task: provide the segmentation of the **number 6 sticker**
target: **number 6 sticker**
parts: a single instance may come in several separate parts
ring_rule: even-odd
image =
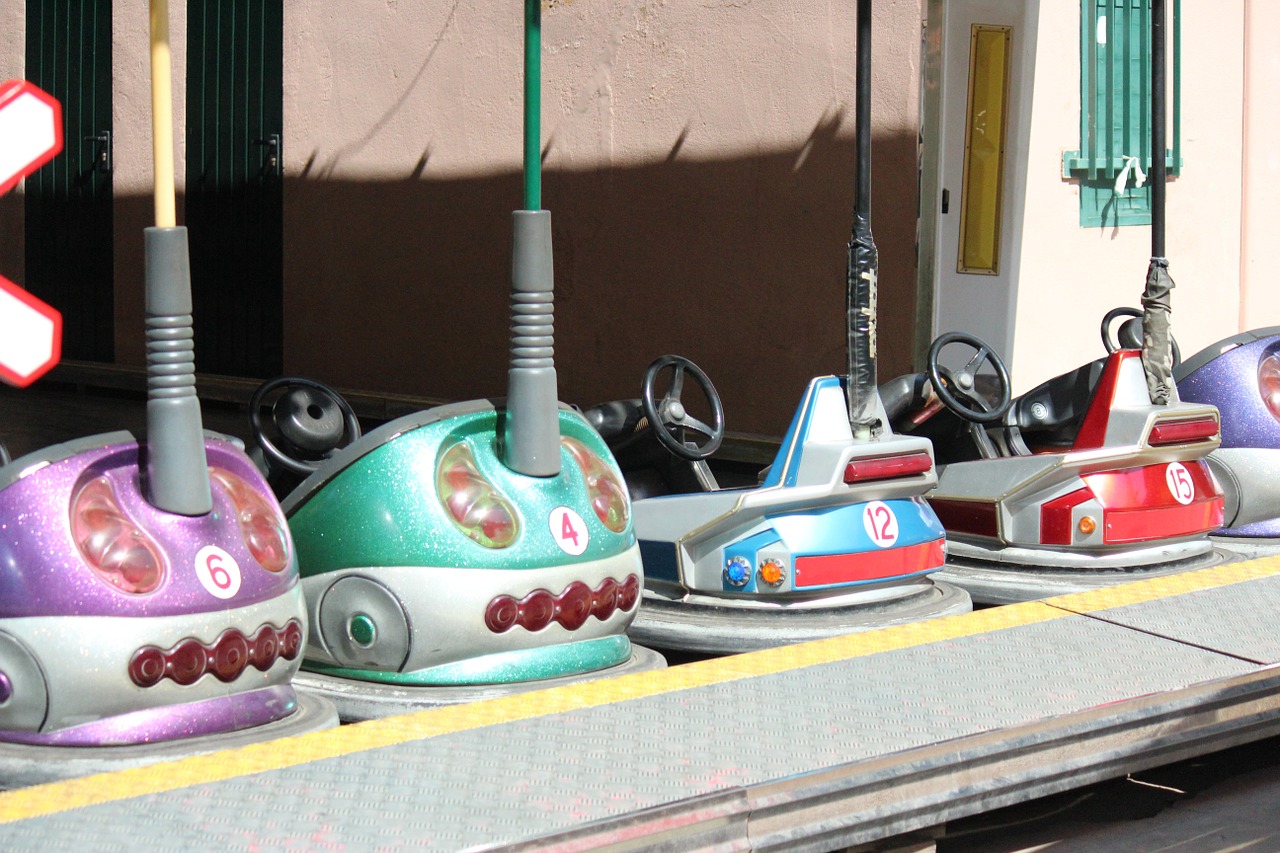
[[[1177,462],[1168,464],[1166,471],[1166,482],[1173,497],[1182,505],[1189,505],[1195,497],[1195,487],[1189,471],[1185,466]]]
[[[196,574],[202,585],[210,594],[220,599],[230,599],[236,595],[241,585],[241,574],[238,564],[230,554],[213,544],[204,547],[197,553],[195,563]]]
[[[871,539],[881,548],[887,548],[892,546],[896,543],[899,533],[897,519],[892,509],[882,501],[872,501],[866,505],[863,515],[864,526]]]
[[[549,519],[549,527],[553,537],[562,550],[574,557],[583,554],[588,546],[589,538],[588,529],[581,516],[570,508],[562,506],[552,510]]]

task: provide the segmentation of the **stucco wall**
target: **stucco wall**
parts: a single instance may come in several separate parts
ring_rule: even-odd
[[[0,275],[19,284],[24,284],[24,244],[22,186],[0,197]],[[0,81],[24,78],[25,60],[25,4],[10,2],[0,6]]]
[[[557,356],[562,398],[581,403],[637,395],[644,365],[668,350],[687,354],[708,371],[722,393],[731,430],[781,434],[809,376],[844,370],[844,257],[853,200],[854,15],[852,5],[796,4],[784,0],[699,4],[643,0],[554,0],[544,4],[544,205],[553,215],[557,271]],[[522,21],[516,9],[487,4],[299,1],[285,5],[285,368],[344,385],[455,398],[501,393],[505,382],[510,211],[520,205]],[[881,251],[881,376],[907,369],[912,344],[920,0],[875,3],[874,228]]]
[[[114,165],[113,176],[115,331],[117,363],[145,364],[143,229],[155,224],[153,185],[152,114],[149,26],[149,0],[114,0],[112,37]],[[177,216],[180,225],[183,219],[182,191],[185,180],[184,138],[186,43],[186,3],[170,2],[170,43],[172,70],[175,179],[178,193]]]
[[[1280,226],[1280,149],[1275,142],[1280,136],[1280,112],[1276,108],[1277,93],[1280,89],[1280,53],[1275,50],[1275,35],[1280,32],[1280,4],[1270,0],[1245,0],[1245,114],[1244,127],[1245,183],[1243,205],[1242,284],[1241,329],[1280,325],[1280,287],[1276,279],[1274,257]]]
[[[1062,151],[1079,147],[1079,5],[1051,2],[1040,6],[1035,100],[1029,148],[1029,173],[1014,344],[1014,387],[1018,392],[1103,354],[1097,330],[1103,315],[1112,307],[1139,304],[1150,254],[1149,227],[1081,228],[1078,223],[1078,184],[1060,178]],[[1167,253],[1176,287],[1173,293],[1173,330],[1186,355],[1238,330],[1240,319],[1240,268],[1242,128],[1243,34],[1243,0],[1210,3],[1187,0],[1183,4],[1182,93],[1183,170],[1167,189]]]

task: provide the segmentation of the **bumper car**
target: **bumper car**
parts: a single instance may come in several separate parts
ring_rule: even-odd
[[[1276,553],[1280,548],[1280,435],[1280,327],[1269,327],[1244,332],[1222,339],[1174,366],[1174,377],[1182,400],[1216,406],[1221,414],[1221,444],[1206,459],[1224,493],[1224,520],[1210,537],[1231,551],[1254,556]],[[1129,320],[1120,326],[1118,335],[1123,345],[1141,336],[1141,321]],[[1107,327],[1113,315],[1138,316],[1136,309],[1115,309],[1104,323],[1103,338],[1112,347]]]
[[[891,422],[906,432],[932,437],[939,462],[938,487],[929,499],[948,530],[948,569],[942,576],[961,584],[982,604],[1021,601],[1212,565],[1226,558],[1205,535],[1223,524],[1225,498],[1205,459],[1220,443],[1219,414],[1213,406],[1179,401],[1172,368],[1173,343],[1170,331],[1172,281],[1165,255],[1165,6],[1155,0],[1151,21],[1150,103],[1151,253],[1142,297],[1144,333],[1135,348],[1116,348],[1108,356],[1055,378],[1011,401],[1008,372],[995,352],[978,339],[954,333],[941,335],[929,349],[926,374],[903,377],[883,394]]]
[[[973,336],[950,332],[939,337],[930,348],[926,373],[903,376],[881,388],[889,420],[898,431],[931,438],[939,465],[937,487],[928,498],[948,532],[948,565],[941,577],[967,588],[976,602],[993,604],[1021,601],[1212,565],[1224,559],[1205,535],[1222,524],[1224,501],[1205,457],[1219,444],[1219,416],[1214,406],[1182,402],[1151,404],[1139,350],[1124,348],[1011,399],[1007,369],[991,348]]]
[[[252,428],[266,457],[297,547],[308,612],[313,624],[299,685],[334,700],[343,719],[360,719],[663,666],[661,656],[632,644],[625,633],[637,611],[642,574],[628,498],[609,450],[578,413],[563,406],[555,410],[556,475],[527,475],[511,468],[493,449],[510,410],[487,400],[451,404],[395,419],[362,436],[354,412],[337,392],[309,379],[284,378],[262,385],[251,406]],[[257,414],[276,393],[270,425]]]
[[[461,402],[402,417],[362,436],[353,410],[336,392],[316,382],[285,378],[263,385],[251,403],[251,428],[276,478],[290,471],[305,478],[294,487],[277,480],[298,553],[308,610],[314,621],[299,685],[334,699],[343,720],[355,720],[665,666],[662,656],[632,644],[626,634],[639,603],[642,572],[628,498],[612,455],[579,414],[559,404],[553,357],[553,272],[550,212],[541,209],[537,79],[540,19],[539,0],[526,0],[525,207],[513,214],[511,359],[506,400]],[[267,395],[280,391],[272,409],[276,441],[260,419]]]
[[[25,455],[0,466],[0,786],[15,787],[205,752],[337,725],[337,716],[329,702],[296,694],[290,682],[300,663],[307,625],[295,556],[279,505],[238,441],[204,433],[194,383],[190,280],[186,230],[173,226],[157,193],[157,227],[146,229],[146,333],[148,364],[147,436],[141,442],[125,431],[83,438]],[[168,40],[163,14],[152,38]]]
[[[971,600],[963,591],[930,578],[944,563],[945,532],[922,496],[936,483],[930,442],[885,431],[874,441],[854,440],[843,383],[834,375],[811,380],[772,465],[750,486],[722,487],[708,462],[724,436],[724,409],[711,381],[697,365],[679,356],[664,356],[646,370],[641,399],[616,401],[585,410],[586,419],[609,443],[622,466],[634,503],[635,527],[644,561],[644,604],[630,632],[637,641],[665,649],[718,654],[742,652],[971,610]],[[703,395],[694,405],[711,413],[700,418],[682,397],[687,376]]]

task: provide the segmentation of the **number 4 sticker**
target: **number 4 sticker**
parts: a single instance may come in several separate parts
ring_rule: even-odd
[[[584,554],[589,542],[589,533],[586,525],[580,515],[568,507],[561,506],[552,511],[549,518],[549,527],[553,537],[562,550],[573,556]]]
[[[882,501],[872,501],[864,507],[863,520],[864,526],[868,534],[878,547],[885,548],[891,547],[896,543],[899,533],[897,519],[892,509]]]

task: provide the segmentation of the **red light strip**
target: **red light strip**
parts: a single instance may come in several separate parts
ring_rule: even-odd
[[[1148,445],[1157,446],[1198,442],[1210,439],[1218,435],[1219,430],[1218,421],[1211,416],[1177,421],[1169,420],[1158,420],[1152,428],[1148,437]]]
[[[796,558],[794,583],[797,588],[805,588],[863,581],[880,580],[914,574],[941,568],[945,559],[944,538],[905,547],[848,554],[800,557]]]
[[[520,600],[508,595],[500,595],[491,600],[485,611],[485,624],[493,633],[503,633],[519,625],[529,631],[539,631],[554,621],[569,631],[578,630],[592,615],[601,621],[607,620],[616,610],[629,611],[635,606],[640,594],[640,578],[632,573],[623,583],[607,577],[594,591],[581,581],[573,581],[557,596],[545,589],[535,589]]]
[[[294,660],[300,652],[303,634],[301,623],[296,619],[290,619],[282,630],[265,623],[249,638],[235,628],[226,630],[208,646],[193,638],[182,640],[166,651],[155,646],[143,646],[133,654],[128,667],[130,678],[140,687],[153,687],[167,677],[181,685],[193,684],[206,674],[212,674],[222,682],[234,682],[250,665],[265,673],[279,658]]]
[[[848,484],[865,481],[903,477],[928,472],[934,466],[928,452],[918,451],[910,453],[891,456],[853,459],[849,462],[844,473],[844,482]]]

